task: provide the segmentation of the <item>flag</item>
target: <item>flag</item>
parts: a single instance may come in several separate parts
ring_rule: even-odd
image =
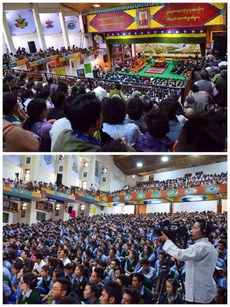
[[[5,11],[6,17],[9,27],[12,36],[31,34],[36,32],[36,29],[32,10],[11,10],[9,11]]]
[[[41,13],[43,14],[39,14],[39,15],[41,22],[43,30],[44,35],[50,35],[62,33],[62,31],[60,21],[60,17],[58,13],[53,13],[47,14]]]

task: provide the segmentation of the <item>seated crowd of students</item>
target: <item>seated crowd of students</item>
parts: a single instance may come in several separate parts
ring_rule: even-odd
[[[186,188],[198,186],[202,186],[223,184],[227,184],[227,172],[223,172],[220,174],[202,174],[189,177],[181,177],[174,179],[169,179],[161,181],[156,180],[149,182],[139,182],[137,181],[135,186],[125,185],[121,190],[111,191],[103,191],[99,189],[95,189],[93,184],[90,185],[89,189],[84,189],[77,186],[71,186],[69,187],[62,184],[57,185],[56,183],[48,183],[40,181],[26,181],[15,179],[15,180],[3,178],[3,185],[17,188],[25,190],[34,191],[39,193],[43,189],[47,189],[59,192],[66,194],[74,194],[78,192],[83,193],[89,194],[94,196],[115,195],[125,195],[129,193],[140,193],[159,190],[164,190],[182,188]]]
[[[99,151],[116,152],[132,151],[145,152],[165,152],[169,151],[188,152],[221,152],[227,149],[227,70],[222,70],[218,75],[214,83],[209,80],[208,70],[202,70],[201,79],[194,84],[191,92],[186,99],[184,107],[179,101],[179,97],[172,92],[171,96],[157,102],[145,96],[140,97],[135,90],[128,99],[123,93],[120,83],[114,83],[114,88],[109,93],[104,89],[106,84],[102,81],[95,82],[94,91],[87,91],[80,79],[70,88],[67,83],[60,81],[56,85],[52,77],[45,84],[42,78],[35,82],[24,73],[17,77],[11,74],[4,75],[3,85],[3,132],[5,151],[78,152],[95,152]]]
[[[156,231],[160,222],[169,219],[171,223],[185,225],[189,232],[196,218],[203,218],[213,223],[213,230],[210,239],[218,253],[218,257],[214,277],[218,289],[215,303],[226,303],[227,283],[227,213],[217,214],[209,210],[208,212],[183,212],[172,214],[163,213],[145,214],[137,216],[130,214],[99,215],[91,217],[73,218],[66,221],[45,221],[30,225],[24,224],[4,225],[3,230],[3,290],[5,303],[34,304],[48,304],[52,303],[69,304],[87,303],[116,304],[184,303],[182,285],[186,273],[184,262],[178,262],[181,274],[181,279],[173,257],[167,257],[162,248],[163,244]],[[193,243],[190,237],[184,237],[177,241],[178,246],[185,248]],[[167,263],[166,285],[165,283],[160,291],[159,281]]]

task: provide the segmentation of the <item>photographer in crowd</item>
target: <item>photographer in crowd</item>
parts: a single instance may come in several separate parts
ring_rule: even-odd
[[[172,256],[180,261],[185,261],[186,268],[185,285],[185,298],[188,303],[204,303],[202,304],[212,303],[216,295],[216,284],[213,278],[213,274],[215,270],[217,258],[218,258],[217,252],[213,245],[210,243],[208,238],[211,233],[212,229],[212,224],[207,222],[203,219],[197,219],[191,230],[191,235],[195,243],[186,249],[179,249],[169,238],[169,237],[162,232],[161,239],[165,241],[163,248],[165,252]]]

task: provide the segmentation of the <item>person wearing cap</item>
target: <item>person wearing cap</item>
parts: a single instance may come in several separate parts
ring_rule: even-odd
[[[213,274],[215,270],[218,255],[216,250],[214,246],[209,241],[209,236],[212,230],[212,223],[208,223],[203,219],[197,219],[192,228],[191,233],[192,239],[196,243],[185,249],[180,249],[163,232],[162,233],[161,239],[165,241],[163,248],[165,252],[172,256],[180,261],[184,261],[186,266],[185,285],[185,300],[189,303],[196,303],[207,304],[211,303],[214,299],[216,295],[216,284],[213,278]]]

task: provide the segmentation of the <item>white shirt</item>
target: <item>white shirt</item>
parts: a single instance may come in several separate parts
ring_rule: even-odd
[[[72,130],[72,128],[69,120],[65,117],[64,117],[60,119],[59,119],[54,122],[50,131],[49,132],[51,140],[51,152],[53,149],[53,147],[57,139],[63,130],[68,129],[68,130]]]
[[[40,273],[41,269],[45,264],[46,266],[46,264],[42,259],[40,263],[41,264],[35,263],[33,269],[34,270],[35,270]]]
[[[185,297],[186,301],[200,303],[209,303],[215,298],[216,294],[216,284],[213,278],[213,275],[215,268],[218,255],[214,247],[208,240],[208,238],[202,238],[197,240],[195,244],[186,249],[179,249],[171,240],[167,240],[164,245],[163,248],[164,251],[175,258],[180,261],[185,261],[186,270],[185,281]]]
[[[107,91],[100,86],[98,86],[98,87],[94,89],[95,94],[97,98],[98,98],[101,102],[103,98],[108,97],[108,95]]]

